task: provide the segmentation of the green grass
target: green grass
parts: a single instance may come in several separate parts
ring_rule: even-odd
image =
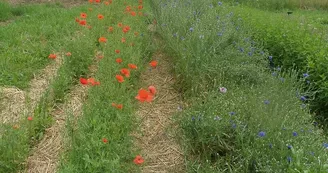
[[[134,98],[137,94],[139,87],[138,77],[143,69],[143,64],[150,61],[150,33],[147,32],[148,19],[140,16],[132,17],[128,14],[122,13],[126,5],[121,2],[114,2],[110,6],[95,5],[92,12],[86,12],[92,28],[89,34],[93,35],[89,45],[95,45],[95,50],[100,50],[104,53],[104,57],[98,64],[99,68],[94,77],[101,82],[100,86],[90,88],[88,92],[88,98],[83,107],[83,114],[74,124],[74,119],[68,122],[68,135],[70,139],[67,144],[68,148],[61,161],[61,165],[58,171],[63,173],[86,172],[137,172],[140,170],[133,162],[134,157],[138,154],[138,148],[134,149],[133,138],[131,135],[137,128],[137,120],[133,113],[137,102]],[[133,63],[138,66],[138,70],[132,70],[130,79],[126,78],[123,83],[118,83],[115,77],[121,68],[126,68],[128,63]],[[122,33],[122,29],[117,26],[119,22],[130,26],[132,30],[125,34]],[[105,44],[95,44],[100,36],[106,37],[109,41]],[[113,103],[123,104],[123,110],[118,110],[110,105]],[[102,14],[106,17],[101,22],[96,19],[97,14]],[[119,64],[115,63],[115,59],[119,57],[123,58],[123,63]],[[110,25],[114,27],[113,33],[108,33],[107,29]],[[127,39],[126,43],[121,43],[122,36]],[[115,49],[122,50],[119,55],[115,53]],[[127,5],[138,5],[131,1]],[[138,32],[140,36],[135,36],[133,32]],[[108,143],[102,141],[103,137],[107,139]],[[144,9],[149,9],[146,3]],[[128,46],[133,42],[135,46]]]
[[[74,18],[77,13],[83,9],[87,10],[82,7],[70,9],[70,10],[65,9],[58,5],[50,5],[44,4],[42,5],[29,5],[24,7],[28,12],[23,16],[15,20],[16,21],[0,28],[0,75],[1,73],[0,82],[0,86],[15,86],[21,89],[27,88],[30,80],[32,79],[33,75],[46,66],[49,62],[48,55],[52,53],[58,53],[62,51],[66,51],[68,45],[69,47],[70,40],[78,36],[75,32],[77,27]]]
[[[178,116],[176,121],[181,125],[177,134],[184,149],[187,166],[187,172],[314,172],[328,172],[326,163],[328,156],[325,151],[326,146],[322,146],[328,139],[322,135],[322,130],[313,124],[313,117],[309,112],[309,105],[302,100],[304,95],[308,100],[315,94],[311,92],[312,84],[308,86],[308,90],[303,90],[306,79],[298,77],[297,72],[271,66],[268,58],[270,54],[260,42],[251,38],[251,32],[234,20],[238,13],[233,12],[234,8],[211,1],[194,2],[186,1],[152,1],[156,18],[160,27],[160,33],[168,46],[167,51],[172,54],[172,60],[178,81],[177,87],[182,91],[186,102],[190,105]],[[227,93],[220,92],[220,87],[227,87]],[[285,27],[281,23],[278,27]]]

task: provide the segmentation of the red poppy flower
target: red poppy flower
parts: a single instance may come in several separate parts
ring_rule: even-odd
[[[137,69],[137,66],[134,64],[128,64],[128,67],[131,69]]]
[[[144,161],[144,159],[139,155],[137,155],[134,160],[134,163],[138,165],[142,164]]]
[[[56,59],[57,56],[55,54],[51,54],[47,57],[50,59]]]
[[[122,27],[124,25],[122,23],[118,23],[118,27]]]
[[[116,78],[119,83],[125,82],[124,81],[124,77],[121,75],[116,75]]]
[[[123,37],[121,40],[122,43],[125,43],[126,41],[127,40]]]
[[[108,30],[109,32],[113,32],[114,28],[113,27],[109,27]]]
[[[108,143],[108,140],[105,138],[102,139],[103,143]]]
[[[154,95],[156,94],[156,88],[153,86],[149,86],[148,89],[151,94]]]
[[[100,85],[100,82],[99,81],[95,81],[95,79],[93,78],[89,78],[88,80],[87,78],[87,83],[93,85],[91,86]]]
[[[98,19],[101,20],[105,17],[101,14],[98,14]]]
[[[87,85],[88,84],[88,80],[84,78],[80,78],[80,83],[83,85]]]
[[[33,117],[32,116],[28,116],[27,120],[30,121],[34,120],[33,119]]]
[[[141,0],[139,0],[139,4],[142,4],[144,2]]]
[[[136,16],[136,12],[133,11],[129,13],[133,16]]]
[[[143,9],[143,7],[144,6],[140,5],[138,7],[139,10]]]
[[[123,109],[123,104],[117,104],[116,108],[119,109]]]
[[[124,68],[120,70],[121,74],[125,76],[126,77],[130,77],[130,73],[129,69],[125,68]]]
[[[117,58],[115,61],[120,64],[120,62],[121,64],[123,60],[121,58]]]
[[[105,37],[101,37],[97,40],[100,42],[106,43],[107,41],[107,39]]]
[[[121,104],[112,103],[112,106],[118,109],[123,109],[123,105]]]
[[[156,68],[158,63],[157,61],[151,61],[150,64],[151,67]]]
[[[112,2],[112,0],[109,0],[110,5]]]
[[[95,0],[96,3],[100,3],[102,1],[100,0]]]
[[[81,13],[80,16],[82,18],[87,18],[87,14],[85,13]]]
[[[79,24],[83,26],[86,25],[87,21],[86,23],[86,20],[81,20],[80,19]]]
[[[89,3],[93,3],[93,0],[89,0]]]
[[[103,3],[108,6],[110,3],[106,1],[106,2]]]
[[[119,54],[121,52],[119,51],[121,50],[117,49],[116,48],[115,53]]]
[[[147,101],[145,102],[151,102],[153,98],[153,95],[147,91],[143,89],[140,89],[137,96],[135,98],[141,102]]]
[[[131,12],[131,6],[127,6],[125,10],[129,12],[130,10]]]
[[[66,55],[67,56],[71,56],[72,55],[71,52],[67,52]]]
[[[80,22],[80,19],[78,18],[75,19],[76,22]]]
[[[104,56],[102,55],[97,55],[97,58],[100,59],[104,58]]]

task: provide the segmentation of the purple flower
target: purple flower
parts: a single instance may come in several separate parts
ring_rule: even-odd
[[[259,137],[263,137],[267,134],[263,131],[260,131],[258,134]]]
[[[304,73],[303,76],[305,78],[306,78],[310,75],[308,73]]]
[[[195,122],[195,117],[194,116],[191,118],[193,122],[194,120]]]
[[[270,56],[268,57],[271,62],[273,58],[274,57]]]
[[[270,104],[270,101],[269,100],[265,100],[264,103],[265,104]]]
[[[219,4],[217,5],[222,6],[222,2],[221,1],[217,3]]]
[[[287,146],[288,149],[292,149],[292,146],[290,145]]]
[[[271,150],[273,146],[270,142],[269,147]]]
[[[302,101],[306,101],[307,100],[305,96],[301,96],[300,98]]]
[[[195,31],[194,30],[192,27],[188,30],[191,32]]]
[[[298,136],[298,133],[296,132],[291,133],[294,135],[292,136],[296,136],[294,137]]]
[[[292,159],[289,155],[287,158],[288,163],[289,163],[293,160]]]

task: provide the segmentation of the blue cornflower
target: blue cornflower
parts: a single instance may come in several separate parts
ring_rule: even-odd
[[[194,120],[195,122],[195,117],[194,116],[191,118],[193,122]]]
[[[188,30],[191,32],[195,31],[194,30],[192,27]]]
[[[277,76],[277,74],[278,73],[274,72],[273,71],[272,76]]]
[[[301,96],[300,98],[302,101],[306,101],[307,100],[305,96]]]
[[[173,37],[177,37],[177,33],[175,33],[174,32]]]
[[[277,71],[281,71],[281,68],[279,67],[276,68]]]
[[[217,5],[222,6],[223,3],[221,1],[217,3],[219,4]]]
[[[271,61],[274,59],[272,58],[274,57],[270,56],[267,58]]]
[[[281,77],[280,80],[282,82],[286,81],[285,80],[285,79]]]
[[[229,112],[229,115],[232,116],[236,114],[235,112]]]
[[[294,135],[292,136],[296,136],[294,137],[298,136],[298,133],[296,132],[291,133]]]
[[[290,145],[287,146],[288,149],[292,149],[292,146]]]
[[[310,81],[308,80],[305,82],[308,84],[310,84]]]
[[[213,8],[213,4],[210,4],[209,7],[212,8]]]
[[[263,137],[267,134],[263,131],[260,131],[258,134],[259,137]]]
[[[318,122],[313,122],[313,125],[316,126],[318,125]]]
[[[273,146],[270,142],[269,147],[271,150]]]
[[[328,147],[328,143],[323,143],[323,147],[327,149]]]
[[[310,155],[314,156],[315,153],[311,151],[310,154]]]
[[[304,73],[303,76],[305,78],[309,77],[309,74],[308,73]]]
[[[265,104],[270,104],[270,101],[269,100],[265,100],[264,103]]]
[[[252,56],[253,53],[252,52],[248,52],[248,55],[251,56]]]
[[[236,129],[235,128],[238,126],[234,123],[232,123],[232,128]]]
[[[289,155],[287,158],[288,163],[289,163],[293,160],[292,159]]]
[[[259,53],[262,55],[264,55],[264,52],[262,51]]]
[[[244,49],[243,48],[239,48],[240,52],[244,52]]]

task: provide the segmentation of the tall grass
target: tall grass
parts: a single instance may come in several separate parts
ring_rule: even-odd
[[[251,38],[247,30],[233,20],[235,14],[221,2],[205,1],[181,1],[168,0],[164,1],[152,1],[156,18],[160,27],[160,33],[168,45],[167,49],[172,55],[172,63],[179,82],[178,86],[183,92],[184,97],[190,106],[185,109],[177,120],[180,125],[180,130],[177,134],[180,138],[181,144],[184,148],[188,172],[300,172],[327,172],[328,165],[322,164],[328,160],[328,156],[325,151],[327,138],[322,135],[322,130],[313,124],[313,120],[305,100],[312,97],[313,93],[301,90],[305,78],[299,79],[295,71],[284,73],[280,67],[276,67],[270,62],[271,58],[270,54]]]

